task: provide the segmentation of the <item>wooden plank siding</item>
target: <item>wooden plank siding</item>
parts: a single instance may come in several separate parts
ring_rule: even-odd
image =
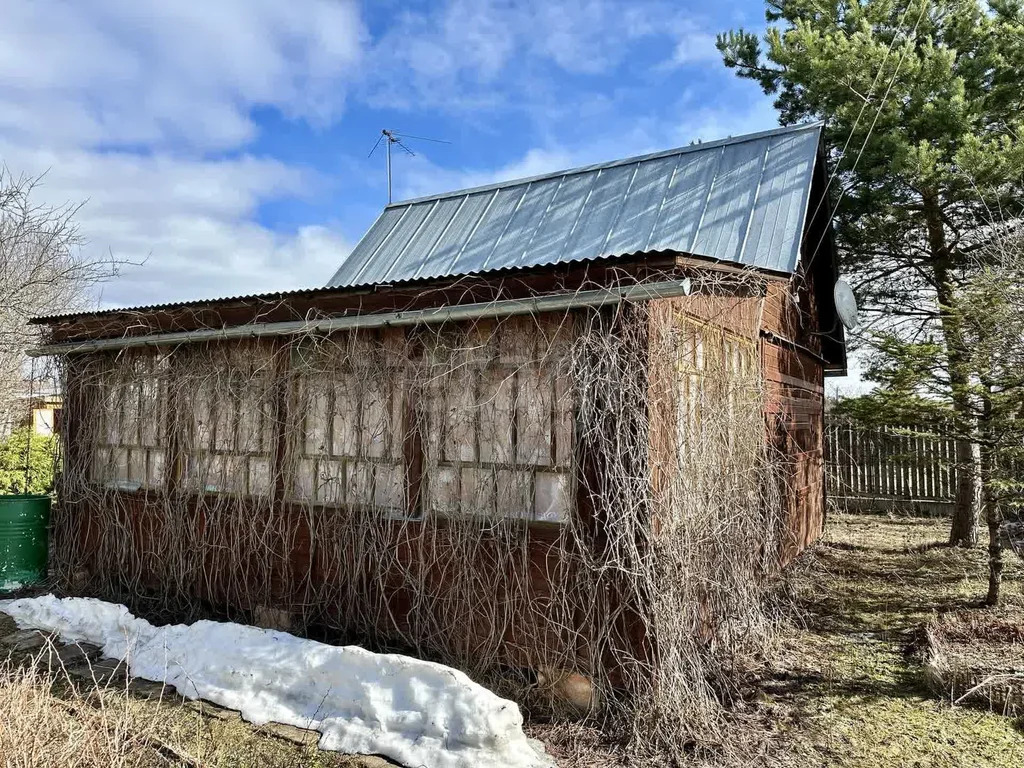
[[[575,583],[570,566],[581,559],[567,557],[555,529],[529,524],[524,548],[510,551],[500,530],[481,536],[472,561],[467,561],[456,522],[439,517],[363,526],[358,511],[287,504],[276,510],[262,509],[257,517],[244,500],[198,495],[175,499],[173,516],[167,515],[166,499],[153,492],[112,491],[102,498],[103,514],[88,500],[74,509],[76,548],[84,567],[114,563],[135,597],[161,592],[173,602],[175,592],[185,602],[199,600],[222,616],[249,618],[261,604],[292,614],[302,627],[343,628],[345,636],[381,647],[408,645],[428,655],[451,655],[460,646],[488,647],[495,626],[503,627],[498,662],[527,668],[539,663],[538,648],[572,648],[577,628],[564,628],[547,608],[555,579]],[[472,612],[455,611],[469,582],[475,584]],[[103,574],[93,574],[93,583],[102,583]],[[188,562],[185,572],[170,567]],[[465,623],[471,614],[480,626]]]
[[[342,627],[355,639],[379,647],[406,646],[428,656],[465,655],[466,649],[487,647],[497,625],[503,630],[493,663],[521,667],[536,666],[545,647],[576,658],[582,671],[599,665],[587,655],[627,648],[622,657],[645,658],[651,641],[636,620],[629,585],[605,584],[593,595],[578,569],[600,550],[615,511],[579,489],[602,487],[598,476],[573,484],[575,513],[585,521],[583,542],[562,535],[559,523],[514,520],[481,532],[469,558],[457,517],[431,513],[440,470],[464,471],[477,457],[436,458],[428,428],[430,403],[414,400],[400,387],[394,399],[402,436],[389,459],[401,465],[405,493],[397,517],[366,526],[368,509],[291,496],[300,449],[295,443],[297,358],[286,339],[213,343],[208,348],[239,348],[247,342],[265,351],[274,379],[262,398],[270,434],[243,458],[269,462],[273,484],[264,497],[210,493],[187,477],[196,452],[187,427],[196,404],[191,392],[178,391],[167,404],[163,487],[107,488],[62,507],[55,526],[58,555],[75,568],[92,569],[93,583],[104,583],[103,564],[115,563],[127,595],[177,592],[183,607],[198,599],[217,611],[250,613],[268,602],[310,626]],[[711,292],[651,302],[651,315],[666,328],[682,316],[690,326],[711,328],[718,337],[743,340],[760,361],[766,392],[766,436],[786,459],[785,521],[789,532],[784,554],[788,560],[820,535],[824,505],[822,446],[823,370],[809,326],[787,297],[790,281],[747,274],[729,286],[725,280]],[[191,307],[72,320],[50,328],[50,341],[125,335],[396,308],[532,294],[539,290],[593,287],[665,268],[683,269],[674,258],[644,263],[593,266],[512,278],[497,287],[482,280],[437,287],[437,294],[409,288]],[[96,420],[86,414],[103,406],[68,368],[68,462],[82,478],[90,477]],[[539,470],[511,460],[507,469],[539,474],[567,471],[570,455],[576,472],[599,474],[603,459],[585,446],[564,447],[557,428],[559,389],[554,381],[549,404],[550,457]],[[676,413],[652,413],[649,460],[655,494],[667,484],[658,472],[675,465]],[[667,386],[677,391],[680,369],[647,355],[643,363],[648,387]],[[586,608],[572,627],[551,608],[555,586],[581,590],[575,603]],[[595,645],[589,624],[615,615],[613,637]],[[168,375],[176,375],[176,357],[192,357],[198,350],[184,346],[170,356]],[[457,607],[469,589],[477,603],[470,620]],[[423,355],[422,345],[406,344],[407,354]],[[599,311],[610,323],[616,311],[610,306]],[[330,460],[350,461],[345,452],[332,452]],[[482,377],[460,391],[481,390]],[[117,359],[103,354],[83,356],[82,360]],[[480,451],[480,435],[470,441]]]
[[[788,283],[767,283],[761,322],[761,360],[766,389],[766,416],[769,441],[783,459],[786,536],[783,545],[783,560],[789,562],[820,536],[824,527],[825,505],[824,449],[824,364],[813,274],[805,278],[799,277]]]
[[[675,334],[688,334],[694,342],[698,336],[708,348],[727,337],[752,346],[757,343],[761,298],[757,291],[749,286],[742,290],[714,295],[707,294],[654,300],[650,302],[649,327],[651,353],[647,389],[650,408],[649,456],[652,490],[657,505],[669,491],[683,465],[677,453],[681,448],[680,420],[700,420],[700,412],[684,413],[687,407],[686,399],[697,394],[698,380],[704,373],[691,361],[681,361],[678,356],[681,350],[674,345],[671,337]]]
[[[782,459],[784,478],[784,508],[786,535],[784,542],[784,560],[788,562],[820,536],[824,522],[824,494],[823,413],[824,403],[823,372],[819,362],[790,348],[762,339],[761,356],[766,385],[766,417],[770,440]]]
[[[485,460],[477,454],[484,438],[479,434],[460,446],[422,434],[423,412],[442,405],[414,401],[398,374],[391,380],[399,419],[397,453],[406,479],[403,505],[407,514],[384,520],[385,509],[295,499],[296,468],[305,449],[300,424],[308,409],[297,387],[301,361],[283,338],[212,343],[183,347],[171,354],[163,375],[187,377],[162,390],[167,401],[152,406],[165,417],[167,456],[161,484],[143,483],[136,489],[94,486],[59,514],[55,534],[66,562],[92,573],[89,581],[104,593],[127,589],[132,597],[161,593],[184,606],[198,600],[219,614],[251,620],[258,607],[270,605],[309,626],[341,628],[353,639],[378,647],[407,647],[429,657],[450,658],[467,649],[493,646],[495,626],[503,629],[494,663],[531,668],[547,659],[577,657],[580,670],[590,669],[594,613],[588,610],[573,627],[551,607],[554,589],[582,592],[571,604],[598,607],[615,618],[617,642],[630,645],[625,657],[638,658],[645,651],[641,624],[613,591],[587,592],[593,580],[579,575],[580,564],[589,561],[558,523],[513,518],[535,512],[535,501],[497,525],[430,508],[430,483],[438,484],[438,470],[450,467],[464,475],[474,464],[504,466],[499,472],[564,473],[573,453],[573,430],[561,416],[567,397],[552,373],[542,379],[553,387],[545,398],[533,389],[523,390],[509,416],[518,425],[498,433],[550,440],[539,458],[530,458],[533,443],[511,444],[512,455]],[[198,461],[193,423],[207,377],[225,387],[232,377],[219,368],[245,358],[244,349],[260,353],[274,375],[259,401],[272,415],[263,438],[274,482],[256,492],[247,487],[229,494],[203,491],[215,478],[203,472],[198,483],[188,481],[189,468]],[[68,454],[82,483],[93,483],[100,428],[89,413],[103,407],[100,373],[123,362],[130,382],[135,359],[153,355],[151,350],[81,356],[93,369],[78,376],[70,368],[71,444]],[[574,325],[560,314],[508,320],[517,332],[500,338],[480,374],[495,368],[514,386],[530,384],[529,369],[551,346],[568,350]],[[425,354],[423,343],[393,344],[411,362]],[[418,337],[414,329],[388,329],[363,333],[383,338]],[[599,549],[607,520],[602,518],[589,530],[588,545]],[[540,401],[551,403],[539,412],[551,420],[543,424],[523,423]],[[448,326],[452,332],[494,327],[493,320]],[[90,434],[74,432],[76,425],[89,425]],[[478,356],[485,338],[469,346]],[[468,547],[463,519],[473,530]],[[221,443],[216,431],[208,440],[211,447]],[[474,610],[459,610],[469,598]],[[329,370],[316,368],[318,381]],[[593,464],[584,452],[579,463]],[[451,393],[479,390],[477,385]]]
[[[820,536],[823,529],[825,509],[824,444],[824,366],[821,357],[821,338],[817,333],[817,302],[813,279],[782,281],[772,280],[748,287],[749,295],[706,295],[657,300],[657,311],[679,313],[742,338],[760,338],[760,361],[765,389],[765,414],[767,438],[782,460],[785,486],[783,492],[785,529],[783,559],[789,562]],[[658,428],[652,431],[652,452],[655,475],[652,479],[656,490],[667,485],[667,479],[657,475],[659,466],[674,466],[669,452],[672,440],[658,439]]]

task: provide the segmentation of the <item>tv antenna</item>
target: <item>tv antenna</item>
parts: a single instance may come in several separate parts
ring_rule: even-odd
[[[382,129],[380,135],[367,157],[371,157],[382,142],[386,140],[387,197],[388,204],[392,203],[392,159],[391,155],[392,145],[398,145],[408,156],[415,156],[415,152],[413,152],[402,139],[409,139],[446,144],[450,144],[450,141],[412,135],[393,130]]]

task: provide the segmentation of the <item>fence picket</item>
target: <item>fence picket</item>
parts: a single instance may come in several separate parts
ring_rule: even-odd
[[[952,508],[955,483],[954,448],[952,439],[938,435],[901,432],[891,428],[866,429],[845,421],[832,421],[825,426],[825,468],[828,497],[840,505],[885,510],[899,508],[932,513],[943,513]]]

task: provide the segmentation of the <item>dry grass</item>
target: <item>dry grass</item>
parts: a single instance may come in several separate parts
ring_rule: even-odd
[[[968,552],[939,545],[948,535],[948,522],[913,518],[891,519],[874,515],[831,515],[825,542],[805,557],[791,578],[801,620],[787,635],[762,689],[760,711],[764,721],[777,735],[775,747],[765,762],[772,765],[814,765],[891,768],[895,766],[1004,766],[1024,764],[1024,738],[1010,718],[974,708],[955,707],[929,690],[922,649],[925,625],[939,614],[963,616],[962,622],[983,621],[1004,626],[1021,614],[1023,563],[1009,555],[1004,585],[1005,605],[996,610],[976,607],[985,593],[986,553],[982,547]]]
[[[754,680],[729,717],[730,734],[746,748],[742,761],[732,749],[718,756],[729,765],[889,767],[977,765],[983,768],[1024,764],[1024,738],[1010,718],[975,707],[955,707],[929,690],[922,646],[925,626],[939,617],[950,640],[960,642],[983,633],[991,641],[1018,642],[1023,603],[1024,563],[1009,557],[1005,580],[1006,605],[996,610],[974,608],[985,587],[985,552],[954,550],[935,545],[947,534],[943,521],[834,514],[824,542],[806,555],[790,574],[796,619],[766,663],[767,674]],[[143,701],[114,688],[99,697],[60,678],[6,667],[0,678],[0,766],[112,766],[187,765],[183,755],[203,766],[352,766],[348,758],[274,740],[239,721],[223,721],[199,715],[175,698],[161,702]],[[530,726],[530,735],[544,740],[560,765],[614,768],[624,765],[623,750],[591,727],[563,723]],[[714,764],[715,757],[706,754],[687,757],[685,764]],[[0,635],[13,628],[0,618]]]
[[[79,696],[60,697],[52,694],[44,674],[30,667],[22,668],[8,665],[0,669],[0,710],[5,714],[0,720],[0,750],[4,765],[13,768],[35,768],[41,766],[112,766],[118,768],[137,768],[160,764],[157,755],[147,744],[146,734],[153,730],[152,724],[140,720],[129,708],[126,701],[95,699],[96,705]]]
[[[318,751],[315,745],[300,746],[271,736],[233,716],[210,717],[172,693],[149,699],[130,691],[123,679],[105,683],[75,678],[59,665],[48,663],[46,650],[33,655],[15,654],[0,663],[0,766],[6,768],[143,768],[175,766],[190,768],[291,768],[298,765],[319,768],[368,768],[392,765],[378,758],[363,758]],[[0,636],[12,630],[11,622],[5,617],[0,618]]]
[[[1012,717],[1024,716],[1024,610],[1008,616],[989,616],[988,612],[952,613],[936,617],[927,627],[925,661],[929,682],[938,695],[949,698],[953,703],[982,707]]]

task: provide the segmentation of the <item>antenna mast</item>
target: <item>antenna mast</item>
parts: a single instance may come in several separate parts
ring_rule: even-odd
[[[391,151],[391,145],[398,142],[398,139],[394,137],[393,133],[386,129],[382,129],[382,135],[387,139],[386,152],[387,186],[387,204],[391,205],[392,199],[392,174]]]
[[[381,134],[368,156],[372,156],[381,142],[386,140],[387,201],[390,206],[392,200],[392,163],[391,150],[392,144],[398,144],[409,156],[415,156],[414,152],[402,141],[402,137],[414,139],[448,144],[448,141],[404,134],[393,130],[382,129]]]

